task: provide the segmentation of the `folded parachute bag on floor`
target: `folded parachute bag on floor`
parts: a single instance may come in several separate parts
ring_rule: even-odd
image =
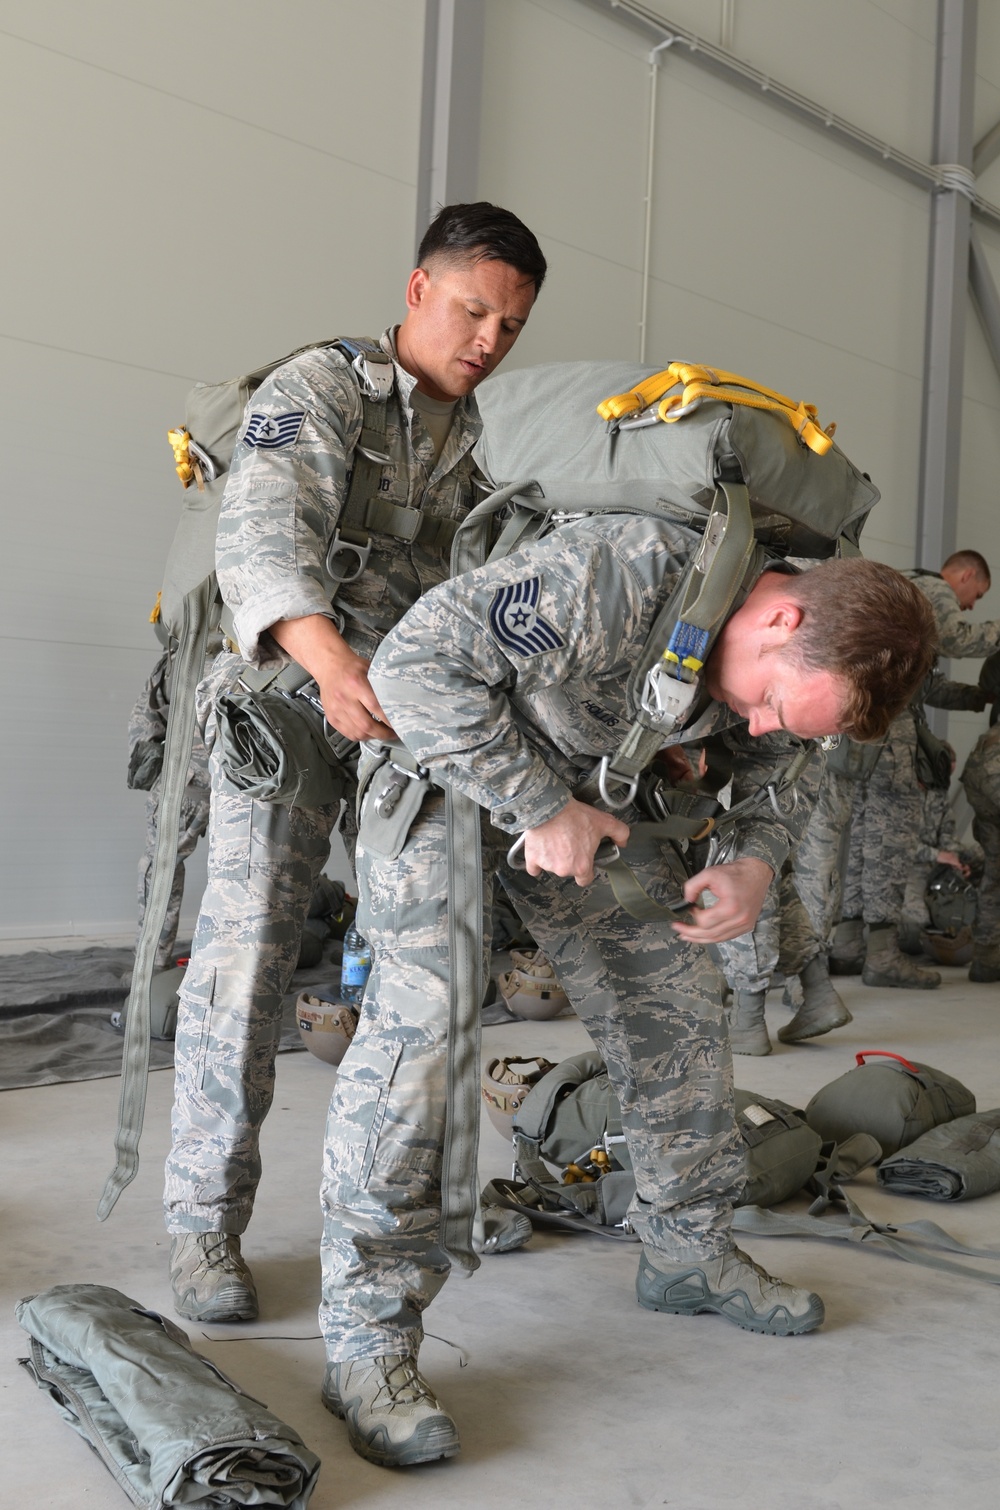
[[[858,1052],[856,1067],[818,1091],[806,1108],[806,1121],[826,1140],[842,1143],[858,1132],[876,1137],[886,1158],[938,1125],[975,1112],[975,1097],[962,1083],[941,1071],[885,1051]],[[867,1063],[872,1057],[879,1059],[877,1064]]]
[[[321,1463],[297,1434],[192,1349],[185,1334],[173,1324],[114,1289],[92,1284],[59,1285],[19,1303],[16,1316],[31,1338],[31,1357],[20,1360],[41,1388],[49,1392],[64,1418],[86,1439],[135,1505],[151,1510],[185,1506],[273,1507],[277,1510],[305,1510],[315,1485]]]
[[[937,1126],[882,1163],[877,1172],[878,1184],[897,1193],[922,1196],[937,1200],[966,1200],[1000,1190],[1000,1108],[970,1115]]]

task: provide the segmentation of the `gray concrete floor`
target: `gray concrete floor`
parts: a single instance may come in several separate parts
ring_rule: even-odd
[[[787,1340],[752,1336],[715,1317],[679,1318],[644,1313],[633,1299],[636,1248],[585,1237],[538,1235],[518,1254],[487,1259],[472,1280],[453,1278],[430,1314],[422,1365],[460,1424],[464,1451],[452,1462],[392,1473],[366,1464],[349,1450],[344,1429],[318,1403],[323,1354],[316,1332],[319,1161],[332,1070],[303,1053],[280,1057],[276,1099],[264,1133],[264,1178],[245,1248],[262,1290],[262,1319],[247,1328],[187,1327],[195,1345],[297,1430],[323,1460],[314,1509],[469,1506],[513,1510],[676,1507],[691,1510],[845,1510],[855,1506],[993,1510],[1000,1501],[1000,1402],[997,1375],[1000,1290],[908,1266],[890,1256],[827,1243],[775,1239],[747,1244],[772,1271],[819,1290],[827,1304],[827,1323],[817,1335]],[[140,1174],[105,1225],[94,1212],[109,1162],[119,1083],[108,1080],[6,1092],[0,1098],[4,1154],[0,1398],[1,1505],[36,1510],[115,1510],[128,1500],[15,1361],[27,1348],[12,1313],[17,1299],[58,1282],[111,1283],[147,1306],[172,1314],[159,1200],[171,1094],[170,1072],[152,1074]],[[841,983],[856,1020],[838,1034],[758,1060],[737,1059],[738,1084],[803,1105],[814,1090],[850,1067],[858,1048],[892,1048],[955,1074],[975,1091],[982,1109],[1000,1105],[1000,987],[970,985],[961,971],[948,971],[943,989],[930,993],[867,990],[857,979]],[[877,1191],[870,1171],[854,1187],[861,1205],[879,1220],[935,1219],[968,1243],[1000,1247],[1000,1194],[959,1207],[905,1200]],[[570,1019],[487,1028],[485,1053],[543,1052],[554,1060],[587,1045],[581,1024]],[[482,1177],[509,1172],[505,1143],[484,1120]],[[769,1012],[772,1033],[788,1014],[774,994]]]

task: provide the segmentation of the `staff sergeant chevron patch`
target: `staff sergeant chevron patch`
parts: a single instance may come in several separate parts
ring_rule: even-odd
[[[270,417],[260,413],[252,413],[241,438],[248,446],[270,449],[280,448],[293,444],[298,437],[305,415],[304,411],[294,411]]]
[[[537,611],[541,585],[538,576],[528,580],[500,588],[494,595],[488,614],[490,625],[497,641],[505,649],[525,658],[564,647],[565,642],[554,628]]]

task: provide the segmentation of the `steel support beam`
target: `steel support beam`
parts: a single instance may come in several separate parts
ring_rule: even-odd
[[[990,166],[1000,153],[1000,122],[997,122],[980,140],[975,147],[973,157],[973,171],[977,178]]]
[[[946,165],[954,186],[940,188],[931,197],[931,223],[917,529],[917,564],[935,571],[954,548],[961,440],[965,337],[971,219],[972,109],[975,78],[976,0],[939,0],[934,135],[935,164]]]
[[[977,228],[972,226],[970,237],[969,282],[971,291],[995,367],[1000,376],[1000,294],[987,260]]]
[[[415,242],[417,248],[430,221],[444,204],[474,201],[477,197],[485,12],[485,0],[426,0],[420,147],[418,169]]]

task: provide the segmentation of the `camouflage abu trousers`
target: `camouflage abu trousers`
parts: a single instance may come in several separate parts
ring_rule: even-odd
[[[815,934],[827,949],[835,925],[842,912],[842,879],[846,863],[846,847],[849,840],[852,808],[861,783],[828,767],[824,773],[816,804],[803,837],[793,853],[791,863],[795,889],[805,909]]]
[[[913,855],[920,842],[923,813],[923,793],[915,774],[916,734],[912,720],[898,720],[892,727],[875,766],[857,794],[853,815],[852,852],[844,898],[844,916],[862,916],[866,924],[883,923],[899,924],[902,914],[904,893]],[[853,910],[858,907],[857,865],[860,861],[860,911]]]
[[[421,1314],[445,1282],[450,1264],[438,1244],[442,1150],[445,1128],[445,1065],[448,998],[447,877],[443,794],[434,790],[427,798],[398,856],[377,855],[378,828],[365,801],[358,849],[359,927],[373,945],[374,963],[358,1032],[340,1067],[330,1107],[321,1197],[324,1211],[322,1329],[331,1361],[417,1350],[422,1336]],[[510,871],[503,860],[505,841],[484,821],[484,930],[487,944],[495,868],[606,1059],[619,1100],[638,1186],[630,1218],[650,1252],[670,1260],[717,1255],[730,1247],[731,1203],[746,1182],[745,1161],[734,1119],[732,1065],[721,1005],[721,981],[706,952],[683,943],[665,926],[634,921],[619,910],[603,878],[581,891],[573,882]],[[629,846],[628,857],[649,892],[663,900],[676,894],[685,872],[670,847],[656,844],[643,854],[638,840]]]
[[[195,850],[198,841],[206,832],[209,820],[209,792],[207,787],[189,785],[181,806],[176,862],[171,890],[163,926],[156,950],[154,968],[161,971],[172,965],[185,883],[185,862]],[[159,801],[159,785],[146,795],[146,838],[138,872],[138,914],[137,943],[146,909],[149,885],[156,842]]]
[[[259,1133],[273,1096],[275,1056],[280,1035],[282,1001],[297,961],[304,918],[320,871],[326,861],[339,804],[312,810],[250,800],[226,782],[216,748],[209,759],[212,785],[207,883],[180,998],[175,1041],[175,1097],[172,1118],[172,1146],[166,1163],[165,1214],[169,1232],[218,1231],[240,1234],[247,1227],[260,1174]],[[239,657],[228,655],[199,688],[199,700],[208,699],[243,669]]]
[[[825,952],[825,946],[816,935],[809,916],[793,884],[791,863],[786,861],[779,876],[771,882],[755,929],[732,940],[710,947],[731,990],[755,994],[767,991],[776,972],[786,977],[798,976],[810,961]]]
[[[926,901],[927,882],[938,850],[954,848],[952,842],[943,842],[941,830],[949,814],[949,791],[941,788],[930,788],[922,792],[922,825],[917,859],[912,856],[905,889],[901,915],[907,921],[925,927],[931,922]],[[919,857],[924,850],[930,851],[933,857]]]

